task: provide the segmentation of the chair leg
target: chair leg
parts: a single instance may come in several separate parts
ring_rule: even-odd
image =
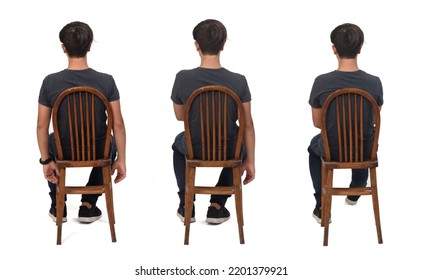
[[[327,170],[326,185],[325,203],[322,206],[322,217],[324,217],[323,224],[324,222],[324,239],[323,244],[324,246],[328,246],[328,245],[329,223],[331,214],[332,190],[333,176],[333,170]]]
[[[111,178],[111,171],[110,166],[104,166],[102,169],[102,173],[103,179],[104,189],[106,204],[107,211],[112,242],[116,242],[115,221],[114,209],[113,200],[113,188]]]
[[[62,227],[63,221],[65,193],[65,172],[66,172],[63,168],[60,173],[61,173],[59,180],[56,186],[56,215],[57,235],[57,239],[56,243],[57,245],[61,245],[62,241]]]
[[[111,206],[109,207],[112,209],[111,213],[111,217],[109,217],[113,223],[114,224],[116,223],[115,218],[114,207],[113,190],[113,186],[111,181],[110,183],[110,195],[109,193],[110,198],[110,202],[109,202]]]
[[[373,207],[375,219],[376,227],[377,231],[378,243],[381,244],[383,243],[381,227],[380,216],[379,210],[378,195],[377,188],[376,169],[371,167],[370,171],[371,183],[372,193],[372,197]]]
[[[188,245],[189,243],[189,236],[190,230],[191,218],[193,207],[194,192],[195,172],[195,168],[190,168],[186,165],[186,173],[185,194],[185,211],[184,216],[185,232],[184,245]]]
[[[321,227],[324,227],[325,212],[325,206],[327,187],[327,170],[322,163],[322,168],[321,174],[322,174],[321,193]]]
[[[114,209],[113,202],[112,188],[112,184],[113,183],[109,182],[107,184],[106,182],[105,193],[106,205],[108,216],[112,242],[116,242],[115,223]]]
[[[64,203],[61,202],[61,197],[60,199],[61,194],[58,194],[56,198],[56,216],[57,234],[57,241],[56,243],[57,245],[61,245],[62,233],[63,215],[64,209]]]
[[[240,240],[240,244],[245,244],[243,228],[244,222],[243,215],[242,194],[242,186],[240,174],[240,170],[235,168],[234,167],[233,175],[234,185],[235,203],[237,216],[238,226],[239,236]]]

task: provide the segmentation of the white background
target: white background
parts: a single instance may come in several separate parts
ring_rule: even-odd
[[[230,266],[281,266],[287,268],[288,276],[254,276],[255,279],[385,279],[419,279],[422,245],[421,199],[420,130],[422,39],[423,22],[417,1],[310,1],[124,1],[43,1],[18,0],[0,2],[1,101],[1,182],[0,279],[192,279],[254,279],[247,276],[227,277]],[[112,74],[120,91],[122,108],[127,130],[127,179],[114,186],[117,243],[111,243],[103,196],[98,202],[105,216],[93,225],[80,225],[76,220],[80,196],[68,197],[68,221],[63,228],[63,245],[56,246],[56,226],[48,216],[50,201],[47,184],[43,177],[36,137],[37,100],[42,80],[47,74],[67,68],[67,60],[61,49],[58,34],[63,25],[76,20],[87,22],[94,31],[95,41],[88,56],[89,65],[96,70]],[[256,131],[256,180],[244,187],[245,245],[239,244],[233,199],[227,205],[234,218],[219,226],[209,226],[204,223],[209,197],[197,197],[197,222],[191,226],[190,246],[183,245],[184,227],[176,216],[178,202],[176,182],[173,174],[171,145],[176,134],[183,129],[182,123],[175,120],[170,95],[175,75],[179,70],[197,67],[199,63],[191,33],[197,22],[212,17],[223,22],[228,29],[228,40],[221,56],[223,67],[246,76],[252,93],[252,110]],[[308,99],[312,84],[317,75],[337,69],[337,61],[331,50],[329,35],[333,28],[345,22],[357,23],[365,32],[365,43],[359,58],[360,68],[381,78],[384,89],[378,175],[381,220],[384,244],[378,245],[370,197],[363,197],[355,207],[344,205],[343,197],[334,198],[328,248],[322,246],[323,230],[311,216],[314,205],[313,190],[309,174],[307,145],[318,130],[313,127]],[[214,277],[135,276],[136,268],[185,268],[191,265],[196,268],[218,268],[222,275]],[[349,185],[349,174],[340,172],[334,179],[340,184]]]

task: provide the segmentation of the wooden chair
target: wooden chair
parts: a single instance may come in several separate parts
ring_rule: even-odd
[[[199,194],[231,195],[234,194],[236,207],[240,243],[244,244],[242,198],[241,165],[242,167],[241,150],[245,124],[242,104],[238,96],[228,88],[221,86],[212,85],[199,88],[192,93],[185,106],[184,117],[184,122],[188,152],[186,159],[185,204],[185,217],[189,217],[191,217],[194,195]],[[233,172],[233,186],[196,186],[195,181],[196,167],[213,167],[232,168]],[[239,127],[234,154],[229,154],[228,149],[228,130],[227,123],[229,122],[228,109],[236,110],[238,113],[238,123]],[[185,245],[189,244],[190,218],[185,218]],[[201,147],[201,156],[194,155],[193,141],[197,141]],[[192,130],[200,131],[200,139],[192,139]],[[199,115],[193,117],[190,113],[195,105],[198,109]],[[198,127],[194,127],[190,122],[192,118],[197,118],[198,122]]]
[[[112,242],[116,242],[115,228],[114,227],[115,222],[113,202],[111,174],[111,160],[109,152],[111,141],[111,133],[113,125],[113,116],[111,107],[107,99],[102,93],[95,89],[90,87],[83,86],[81,87],[74,87],[66,90],[61,93],[56,100],[52,112],[52,116],[54,135],[58,154],[56,159],[56,163],[60,173],[56,191],[57,211],[56,219],[57,229],[57,244],[61,245],[62,225],[65,196],[67,194],[105,194],[109,222],[111,234]],[[103,184],[94,186],[66,186],[66,168],[80,168],[82,167],[97,167],[102,168],[103,178]],[[104,105],[107,116],[107,130],[105,139],[104,150],[96,153],[96,121],[95,106],[100,103]],[[65,119],[61,122],[67,123],[67,128],[59,127],[58,117]],[[64,147],[64,137],[68,138],[66,142],[70,143],[70,147]]]
[[[331,209],[332,195],[348,195],[352,196],[367,195],[372,195],[373,208],[376,225],[378,241],[379,245],[383,243],[381,229],[377,188],[376,169],[378,165],[377,153],[380,124],[380,108],[372,96],[368,93],[362,90],[354,88],[345,88],[336,91],[329,96],[322,107],[322,126],[321,133],[324,146],[325,156],[322,160],[322,226],[324,226],[324,246],[328,246],[328,237]],[[370,169],[370,186],[354,188],[333,187],[333,173],[335,169]],[[331,117],[336,119],[335,126],[336,135],[328,136],[327,122],[328,114],[331,114]],[[367,121],[367,125],[373,125],[374,133],[373,139],[365,141],[364,128]],[[338,151],[335,155],[331,154],[330,145],[332,148],[337,147]],[[369,113],[372,115],[373,119],[368,118]]]

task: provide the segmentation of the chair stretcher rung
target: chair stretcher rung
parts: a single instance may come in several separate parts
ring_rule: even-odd
[[[217,187],[198,186],[195,186],[194,190],[196,194],[210,194],[225,195],[229,195],[234,194],[233,188],[235,188],[233,186]]]

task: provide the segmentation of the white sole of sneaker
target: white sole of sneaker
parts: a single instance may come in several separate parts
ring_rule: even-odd
[[[315,220],[316,220],[318,224],[321,224],[321,218],[320,218],[316,215],[314,214],[312,215]],[[331,223],[332,222],[330,218],[329,223]]]
[[[178,212],[177,215],[180,219],[183,224],[185,219],[181,214],[179,214]],[[196,217],[191,217],[191,221],[189,222],[194,223],[196,221],[195,218]]]
[[[228,217],[224,218],[206,218],[206,223],[211,224],[220,224],[229,220],[230,218],[231,217]]]
[[[95,221],[100,219],[103,216],[99,215],[101,216],[93,217],[78,217],[78,221],[81,223],[91,223]]]
[[[50,213],[49,214],[50,218],[56,223],[57,220],[55,216]],[[62,223],[67,222],[67,218],[65,217],[63,217],[62,222],[64,222]]]
[[[353,201],[349,199],[348,198],[347,196],[345,199],[345,204],[353,206],[357,204],[357,201]]]

